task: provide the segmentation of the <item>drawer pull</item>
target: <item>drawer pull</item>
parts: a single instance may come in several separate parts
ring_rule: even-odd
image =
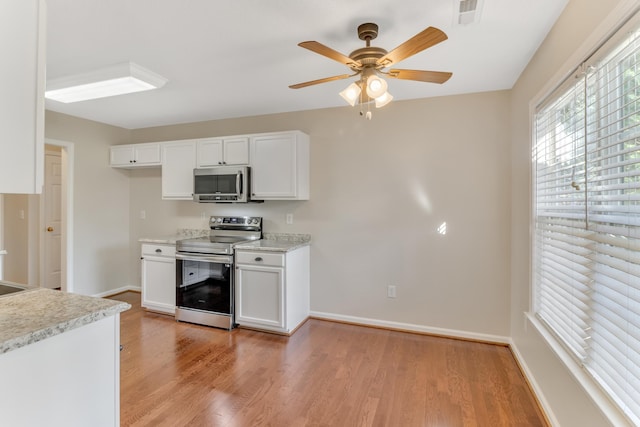
[[[192,276],[195,274],[192,272],[188,274],[190,275],[188,276]]]
[[[256,262],[260,262],[263,261],[263,258],[261,257],[257,257],[254,259]]]
[[[155,250],[156,253],[162,253],[162,250],[158,248],[158,249]]]

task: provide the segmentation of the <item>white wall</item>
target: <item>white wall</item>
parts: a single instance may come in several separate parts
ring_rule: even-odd
[[[181,227],[202,227],[201,214],[247,214],[264,216],[264,231],[310,233],[313,240],[311,251],[311,305],[314,312],[352,316],[473,334],[502,339],[509,334],[509,197],[508,92],[487,93],[391,103],[383,109],[374,111],[373,121],[364,120],[350,107],[208,122],[132,131],[132,140],[142,142],[294,129],[309,133],[311,140],[311,200],[295,202],[268,202],[257,205],[206,205],[185,201],[161,201],[160,170],[143,170],[131,172],[131,283],[139,283],[139,238],[169,234]],[[386,289],[389,284],[397,285],[397,299],[387,299]],[[448,233],[443,237],[435,230],[446,220]],[[285,225],[286,212],[294,213],[294,225]],[[139,210],[145,210],[147,219],[139,220]]]
[[[87,295],[100,294],[116,288],[128,281],[129,247],[129,179],[128,172],[109,167],[109,146],[125,142],[130,138],[127,130],[47,111],[45,122],[45,138],[74,143],[74,205],[73,209],[74,227],[74,257],[73,264],[74,292]]]
[[[4,194],[4,206],[0,216],[4,226],[4,247],[0,249],[6,249],[8,254],[4,256],[4,266],[3,279],[9,281],[21,284],[28,284],[29,276],[28,277],[29,259],[28,246],[29,238],[28,234],[29,230],[29,195],[19,194]]]
[[[547,38],[521,76],[511,93],[511,163],[512,188],[511,195],[511,333],[515,346],[533,377],[534,386],[538,389],[555,425],[569,426],[596,427],[611,425],[600,410],[554,354],[532,325],[524,320],[524,313],[529,311],[531,303],[530,274],[529,264],[531,243],[530,232],[531,193],[530,189],[531,163],[530,132],[529,128],[530,114],[529,106],[531,101],[560,80],[563,75],[579,64],[588,52],[594,50],[602,36],[612,30],[617,20],[607,16],[613,11],[618,11],[613,15],[620,15],[621,10],[628,10],[638,1],[571,0]]]

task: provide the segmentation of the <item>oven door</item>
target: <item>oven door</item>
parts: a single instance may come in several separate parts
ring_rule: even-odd
[[[233,257],[221,255],[204,255],[188,253],[176,253],[176,320],[230,329],[234,327],[233,299],[234,295],[233,268]]]

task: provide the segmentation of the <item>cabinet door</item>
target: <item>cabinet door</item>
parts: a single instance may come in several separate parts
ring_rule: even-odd
[[[241,325],[254,326],[263,326],[280,329],[284,329],[285,323],[284,300],[284,272],[283,268],[260,267],[245,265],[238,265],[236,279],[236,322]]]
[[[121,146],[114,146],[110,147],[110,166],[131,166],[133,161],[135,158],[134,150],[133,146],[129,145],[125,145]]]
[[[175,273],[176,275],[175,259],[166,257],[151,257],[147,256],[142,259],[142,300],[141,305],[146,308],[157,311],[173,314],[175,313],[176,294]]]
[[[224,139],[224,164],[231,165],[245,165],[249,164],[249,137],[237,137],[239,138]]]
[[[294,134],[281,134],[258,136],[252,138],[251,144],[252,188],[252,196],[258,200],[267,199],[292,199],[296,197],[296,139]]]
[[[161,164],[161,148],[160,143],[146,143],[142,144],[134,144],[115,146],[110,147],[110,165],[114,167],[133,168],[137,167],[160,166]]]
[[[171,142],[163,143],[162,186],[162,198],[174,200],[193,200],[193,170],[196,166],[196,141],[182,141],[180,142]]]
[[[2,2],[0,17],[0,51],[2,55],[3,65],[0,69],[0,146],[0,193],[41,193],[44,180],[44,108],[45,66],[46,10],[44,0],[10,0]]]
[[[205,139],[198,141],[197,152],[197,161],[198,167],[209,167],[222,165],[223,159],[223,143],[222,139],[214,138],[216,139]]]
[[[149,165],[153,164],[157,165],[161,164],[161,154],[160,143],[155,143],[151,144],[140,144],[134,145],[135,155],[134,160],[137,165]]]

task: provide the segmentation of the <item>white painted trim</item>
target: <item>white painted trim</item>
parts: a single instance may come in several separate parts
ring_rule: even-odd
[[[622,0],[606,18],[598,25],[533,98],[529,101],[529,126],[530,144],[534,143],[533,119],[537,106],[542,102],[582,63],[592,55],[628,20],[639,10],[638,0]],[[530,323],[577,382],[585,391],[604,415],[613,425],[620,426],[630,425],[627,418],[602,390],[557,341],[541,322],[532,314],[535,309],[535,298],[533,286],[533,272],[530,258],[529,263],[529,308],[531,312],[525,313],[526,322]],[[534,374],[527,364],[522,354],[514,342],[510,340],[510,345],[513,353],[545,412],[552,426],[560,426],[542,389],[537,382]],[[534,247],[533,225],[534,221],[534,192],[531,191],[531,207],[529,223],[530,250],[533,255]],[[531,181],[528,188],[533,189],[533,167],[528,175]]]
[[[563,364],[567,367],[569,372],[580,386],[584,389],[587,394],[593,401],[603,414],[614,426],[633,426],[630,421],[600,387],[587,373],[580,365],[555,338],[549,330],[531,313],[526,313],[527,320],[542,337],[547,343],[553,352]],[[548,415],[552,413],[548,404],[542,392],[539,388],[534,390]],[[532,385],[535,383],[529,369],[524,367],[526,364],[518,352],[518,360]],[[516,355],[515,345],[512,346]],[[555,419],[555,425],[559,425]]]
[[[536,95],[532,99],[530,103],[530,111],[534,112],[537,105],[553,92],[578,66],[586,60],[627,20],[638,10],[638,0],[623,0],[590,34],[584,41],[565,62]]]
[[[491,343],[510,344],[510,337],[504,336],[486,334],[457,330],[432,327],[421,325],[382,320],[321,312],[311,311],[309,316],[320,319],[337,321],[367,326],[377,327],[394,330],[457,338]]]
[[[91,295],[94,297],[98,297],[103,298],[112,296],[123,292],[130,291],[141,292],[141,287],[139,286],[122,286],[122,287],[115,289],[111,289],[97,294]]]
[[[534,376],[533,373],[527,364],[514,341],[510,340],[510,346],[512,353],[516,359],[524,376],[525,376],[531,388],[543,410],[548,420],[552,427],[556,426],[560,427],[560,424],[554,413],[552,408],[545,396],[542,389],[539,385]]]

